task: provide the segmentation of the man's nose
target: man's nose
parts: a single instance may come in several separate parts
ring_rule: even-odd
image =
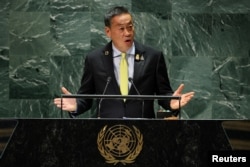
[[[124,33],[126,36],[130,35],[131,34],[131,30],[129,28],[125,28]]]

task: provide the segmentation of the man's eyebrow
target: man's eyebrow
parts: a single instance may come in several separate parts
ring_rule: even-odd
[[[121,26],[126,25],[130,25],[134,23],[132,22],[128,22],[130,23],[120,24],[119,23],[116,25]]]

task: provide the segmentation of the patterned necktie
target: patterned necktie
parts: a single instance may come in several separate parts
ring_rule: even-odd
[[[120,69],[120,90],[122,95],[128,95],[128,66],[126,58],[126,54],[124,53],[121,54]]]

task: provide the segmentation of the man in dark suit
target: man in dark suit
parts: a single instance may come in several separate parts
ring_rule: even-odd
[[[162,52],[156,50],[141,44],[134,40],[134,27],[132,17],[126,8],[122,7],[115,7],[106,13],[104,20],[105,24],[105,29],[106,35],[112,40],[107,45],[92,52],[86,56],[85,63],[84,72],[78,94],[103,94],[105,89],[105,94],[110,95],[168,95],[181,96],[181,101],[175,100],[159,100],[158,103],[165,109],[173,111],[177,111],[180,103],[182,107],[189,102],[195,93],[193,92],[182,94],[181,93],[184,87],[183,83],[174,93],[172,90],[169,80],[166,66]],[[125,100],[121,99],[103,99],[98,108],[98,116],[102,118],[121,118],[125,117],[132,118],[155,118],[154,107],[154,100],[146,100],[146,101],[130,99]],[[72,116],[78,115],[90,109],[92,105],[92,100],[86,99],[63,99],[63,104],[61,104],[61,99],[57,97],[54,101],[56,106],[70,112]],[[71,94],[64,86],[61,91],[66,94]],[[125,60],[125,67],[120,67],[121,59]],[[97,100],[97,104],[100,104],[100,100]],[[121,85],[125,84],[125,88]]]

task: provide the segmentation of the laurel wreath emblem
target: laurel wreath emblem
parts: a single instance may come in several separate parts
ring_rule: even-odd
[[[138,156],[142,149],[143,143],[143,136],[140,132],[139,129],[134,126],[133,127],[134,132],[136,137],[137,144],[135,148],[133,150],[129,150],[132,151],[123,159],[119,159],[114,155],[107,150],[105,148],[103,143],[104,141],[104,137],[108,130],[107,131],[107,126],[108,125],[104,126],[98,134],[97,141],[98,149],[101,155],[105,158],[107,163],[111,163],[115,165],[120,162],[121,163],[124,165],[128,164],[129,163],[133,163],[135,160],[137,156]],[[118,125],[121,127],[122,127],[122,125]]]

